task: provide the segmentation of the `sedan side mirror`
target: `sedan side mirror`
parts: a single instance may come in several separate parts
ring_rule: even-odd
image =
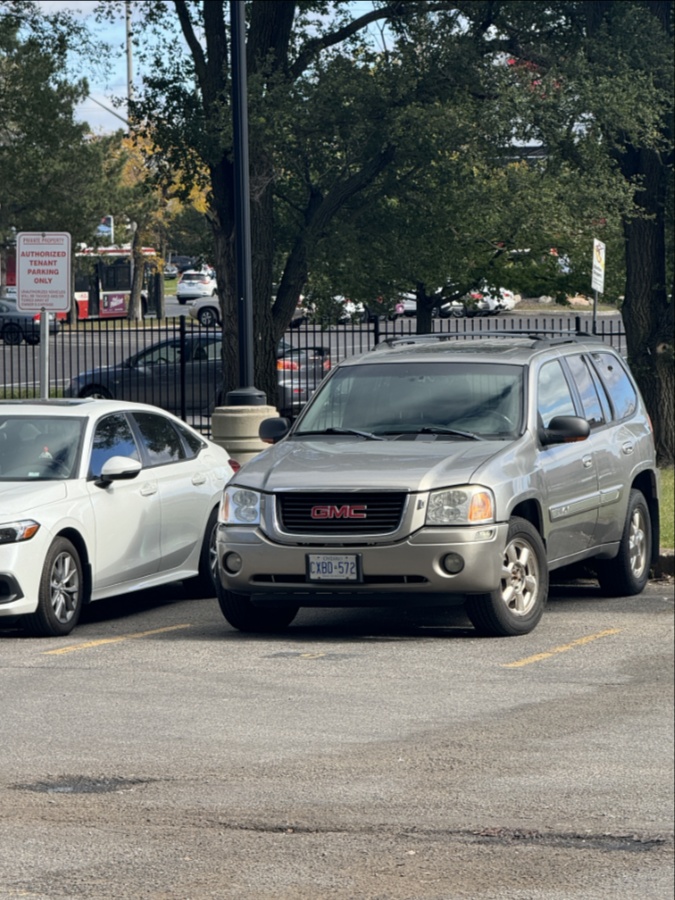
[[[102,467],[99,477],[95,479],[94,483],[99,487],[108,487],[114,480],[129,480],[135,478],[139,474],[142,469],[142,465],[139,461],[129,457],[117,456],[113,456],[106,461]]]
[[[576,416],[557,416],[552,419],[547,428],[540,428],[537,433],[542,446],[582,441],[587,439],[590,433],[590,426],[586,419]]]

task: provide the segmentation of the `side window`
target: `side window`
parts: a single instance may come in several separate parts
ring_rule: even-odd
[[[589,369],[585,359],[579,355],[566,357],[566,361],[570,369],[580,395],[584,414],[591,428],[604,424],[605,418],[594,380]]]
[[[177,340],[163,344],[160,344],[137,357],[137,365],[146,366],[167,363],[180,363],[181,353],[180,344]]]
[[[543,365],[539,372],[537,387],[537,409],[543,425],[547,428],[554,416],[565,415],[577,415],[570,389],[559,361],[553,361]]]
[[[613,407],[614,414],[616,419],[622,419],[628,417],[637,409],[637,395],[629,377],[619,360],[612,354],[604,352],[599,352],[592,355],[593,361],[599,373],[602,382],[606,389]]]
[[[206,446],[204,441],[192,432],[180,425],[173,423],[183,438],[188,448],[188,458],[193,458]]]
[[[150,459],[150,464],[154,466],[179,461],[185,458],[185,452],[178,433],[171,422],[163,416],[151,413],[134,413],[134,419],[141,434],[141,439]]]
[[[121,414],[114,414],[104,418],[97,424],[94,436],[89,471],[91,476],[98,477],[105,462],[113,456],[122,456],[140,460],[140,455],[129,424],[125,416]]]

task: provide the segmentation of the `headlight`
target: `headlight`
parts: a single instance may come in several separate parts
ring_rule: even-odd
[[[255,491],[235,486],[225,487],[219,520],[224,524],[235,524],[258,525],[260,521],[261,494]]]
[[[0,524],[0,544],[14,543],[29,540],[36,534],[39,529],[40,525],[33,520],[22,520],[19,521]]]
[[[477,524],[482,524],[494,521],[494,497],[491,491],[485,488],[477,486],[462,486],[436,491],[430,494],[426,517],[426,524],[438,526]]]

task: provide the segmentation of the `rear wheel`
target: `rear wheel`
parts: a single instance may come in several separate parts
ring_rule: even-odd
[[[218,579],[216,589],[219,605],[224,617],[232,627],[244,632],[263,633],[274,633],[282,631],[290,624],[297,614],[299,607],[287,605],[271,608],[256,607],[247,596],[224,589]]]
[[[614,559],[595,562],[595,566],[599,582],[603,593],[608,596],[632,596],[642,592],[648,581],[652,546],[652,530],[648,506],[643,494],[637,490],[631,490],[626,518],[618,555]]]
[[[184,588],[189,597],[198,598],[213,597],[216,592],[217,570],[217,551],[216,547],[217,525],[217,509],[214,509],[210,514],[205,531],[201,549],[198,575],[185,581]]]
[[[526,520],[515,517],[510,522],[503,558],[500,587],[488,594],[471,597],[466,603],[466,611],[478,633],[489,636],[513,636],[526,634],[534,629],[542,617],[548,595],[548,569],[543,541],[535,528]]]
[[[20,344],[23,338],[23,333],[21,329],[18,325],[11,323],[7,323],[2,330],[2,337],[5,344],[14,345]]]
[[[82,565],[77,550],[71,542],[64,538],[56,538],[50,547],[45,560],[38,592],[38,607],[34,613],[24,617],[23,626],[28,633],[38,636],[61,636],[69,634],[78,623],[83,603],[84,583]]]

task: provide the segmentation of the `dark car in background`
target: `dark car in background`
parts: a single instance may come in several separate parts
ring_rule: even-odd
[[[63,393],[69,397],[92,397],[150,403],[172,412],[180,412],[184,395],[186,413],[194,415],[209,415],[222,401],[221,335],[201,331],[182,340],[179,336],[158,342],[114,365],[90,369],[74,376]],[[312,395],[331,365],[328,348],[318,347],[294,349],[284,340],[277,347],[277,365],[279,380],[279,408],[282,415],[294,417]]]
[[[40,342],[40,313],[19,310],[16,304],[6,300],[0,300],[0,338],[7,344],[15,345],[24,342],[34,345]],[[59,332],[59,323],[54,313],[49,313],[49,332],[53,334]]]

